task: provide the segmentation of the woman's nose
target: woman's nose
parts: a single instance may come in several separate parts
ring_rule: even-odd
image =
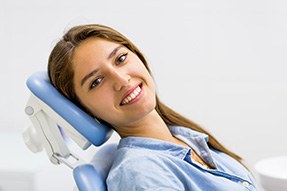
[[[114,85],[114,89],[117,91],[119,91],[123,88],[127,86],[128,86],[129,83],[131,78],[126,72],[122,71],[113,71],[112,74],[113,81]]]

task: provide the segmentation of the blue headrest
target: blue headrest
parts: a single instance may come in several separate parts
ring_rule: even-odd
[[[43,71],[44,72],[39,72],[35,73],[29,77],[26,83],[31,92],[37,97],[45,103],[71,125],[91,143],[96,146],[99,146],[106,142],[110,137],[112,133],[112,128],[99,123],[93,118],[61,94],[50,82],[48,77],[47,72]]]

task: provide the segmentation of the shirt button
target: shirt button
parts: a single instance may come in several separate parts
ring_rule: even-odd
[[[242,181],[242,185],[245,187],[248,187],[249,185],[249,183],[245,181],[243,183]]]

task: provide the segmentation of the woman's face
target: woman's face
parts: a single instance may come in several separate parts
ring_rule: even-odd
[[[156,102],[155,97],[155,86],[152,78],[142,62],[134,53],[122,45],[113,42],[98,38],[92,38],[81,43],[75,50],[72,61],[73,63],[74,77],[73,81],[76,94],[84,106],[95,116],[109,123],[115,127],[128,126],[132,126],[134,125],[155,109]]]

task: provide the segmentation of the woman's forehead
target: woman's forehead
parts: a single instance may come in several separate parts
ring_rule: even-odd
[[[126,48],[126,47],[118,43],[110,41],[104,39],[100,39],[96,38],[98,39],[93,39],[87,40],[79,45],[77,48],[75,48],[74,54],[72,59],[74,63],[75,62],[87,61],[90,59],[98,59],[96,58],[103,59],[108,59],[111,57],[110,55],[115,49]]]

